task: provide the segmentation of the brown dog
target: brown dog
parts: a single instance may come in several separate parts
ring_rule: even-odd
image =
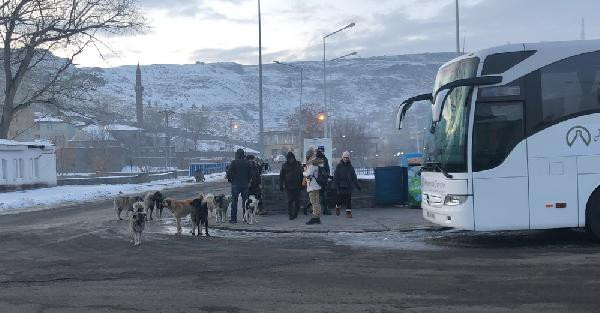
[[[163,205],[173,214],[176,219],[177,230],[176,234],[179,235],[181,234],[181,218],[183,218],[190,214],[193,208],[192,203],[194,199],[184,200],[176,200],[171,198],[167,198],[163,200]]]

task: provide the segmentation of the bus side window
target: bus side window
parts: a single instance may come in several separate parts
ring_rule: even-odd
[[[519,101],[504,101],[500,102],[476,102],[474,127],[473,132],[473,171],[477,172],[494,168],[501,164],[506,158],[517,144],[523,140],[525,136],[523,110],[523,102]]]
[[[549,126],[565,119],[589,113],[592,111],[600,112],[600,52],[591,52],[571,57],[546,66],[540,69],[541,113],[541,126]]]

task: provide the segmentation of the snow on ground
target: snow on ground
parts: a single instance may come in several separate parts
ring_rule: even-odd
[[[48,209],[66,202],[74,202],[89,201],[109,198],[116,195],[121,191],[125,194],[136,193],[152,190],[160,190],[193,184],[195,183],[193,178],[186,176],[173,179],[160,180],[141,184],[94,185],[78,185],[60,186],[30,190],[4,193],[0,193],[0,215],[5,214],[11,214]],[[205,175],[206,181],[215,181],[220,179],[224,179],[224,173]]]

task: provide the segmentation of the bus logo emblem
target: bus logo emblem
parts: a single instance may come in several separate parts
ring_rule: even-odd
[[[567,143],[569,147],[572,147],[573,145],[577,140],[577,138],[581,138],[581,139],[585,144],[588,147],[591,142],[591,135],[588,129],[584,127],[580,126],[574,126],[567,132],[566,139]]]

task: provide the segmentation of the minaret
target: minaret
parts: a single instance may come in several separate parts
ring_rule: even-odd
[[[140,68],[139,63],[138,63],[136,71],[136,83],[135,87],[136,97],[136,118],[137,126],[141,128],[143,128],[144,121],[143,118],[143,93],[144,87],[142,86],[141,77],[141,72]]]

